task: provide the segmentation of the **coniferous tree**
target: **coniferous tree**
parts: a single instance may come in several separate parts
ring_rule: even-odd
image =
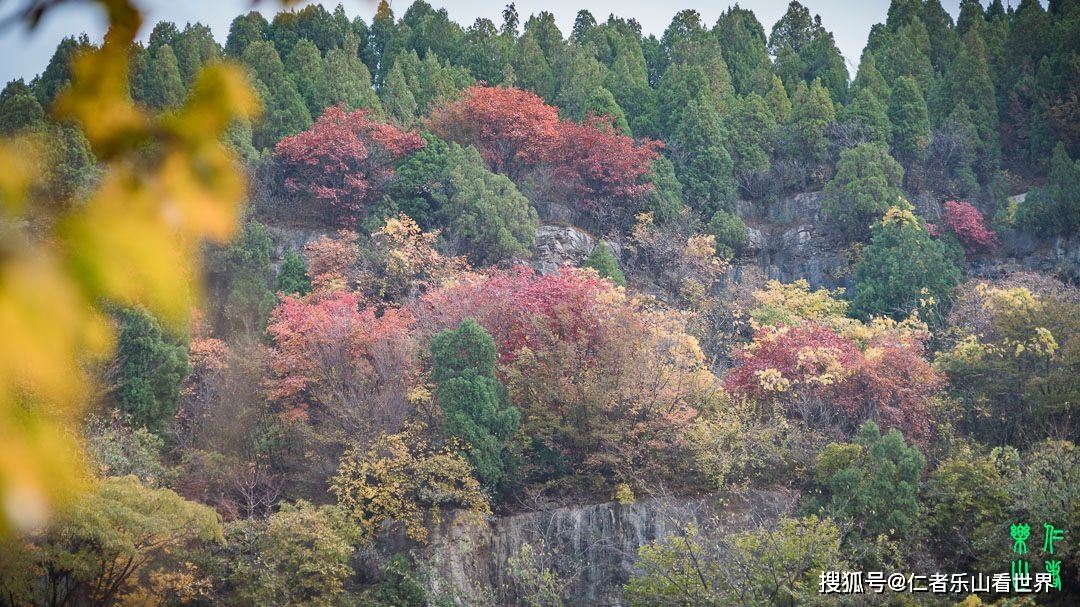
[[[1030,191],[1017,212],[1017,221],[1023,227],[1037,234],[1047,236],[1070,236],[1080,230],[1080,160],[1074,161],[1070,159],[1063,144],[1059,143],[1055,148],[1050,164],[1049,176],[1045,184]]]
[[[1000,148],[998,136],[998,118],[995,91],[984,44],[977,28],[968,32],[964,37],[964,44],[954,64],[949,82],[951,99],[954,105],[949,117],[954,122],[962,127],[970,125],[975,134],[974,146],[976,175],[984,182],[1000,162]]]
[[[472,464],[478,480],[488,487],[495,487],[512,474],[516,466],[516,458],[511,448],[511,442],[520,422],[520,412],[510,404],[506,389],[495,377],[496,350],[493,338],[473,319],[466,319],[454,330],[446,330],[434,337],[431,344],[432,362],[432,377],[436,384],[436,395],[444,413],[443,430],[447,436],[459,439],[466,445],[468,459]]]
[[[361,109],[370,110],[375,116],[381,116],[383,112],[379,99],[371,85],[371,75],[367,67],[357,56],[355,39],[349,37],[344,48],[335,48],[327,51],[323,61],[323,67],[316,82],[316,105],[320,107],[320,112],[327,107],[342,104],[349,110]]]
[[[411,127],[417,119],[417,104],[404,75],[400,60],[391,68],[383,85],[380,90],[381,104],[388,116],[406,127]]]
[[[289,249],[284,255],[276,280],[276,291],[289,295],[303,296],[311,291],[311,286],[306,259],[297,250]]]
[[[891,140],[891,153],[904,167],[909,180],[914,179],[916,184],[922,172],[922,165],[926,157],[926,151],[929,144],[930,126],[926,103],[915,79],[909,76],[903,76],[894,83],[888,107],[888,116],[892,127]]]
[[[184,341],[168,336],[157,320],[148,312],[140,308],[118,309],[115,314],[119,327],[116,358],[119,368],[119,376],[116,394],[121,410],[131,415],[133,423],[158,433],[175,412],[181,381],[188,371],[187,347]]]
[[[635,38],[623,36],[616,44],[614,59],[605,76],[604,87],[610,91],[619,107],[624,111],[631,130],[637,137],[648,137],[657,135],[657,111],[655,91],[649,86],[648,71],[640,43]]]
[[[819,80],[815,80],[809,87],[803,82],[799,83],[792,105],[792,115],[790,121],[786,126],[784,135],[787,155],[804,164],[807,183],[823,183],[826,175],[830,157],[828,129],[835,121],[835,109],[828,91],[822,86]]]
[[[606,243],[601,241],[596,244],[592,250],[588,258],[582,263],[582,267],[594,269],[601,277],[609,279],[614,284],[618,286],[626,286],[627,282],[624,274],[620,268],[617,260]]]
[[[731,74],[733,87],[738,95],[745,95],[752,92],[762,95],[767,92],[771,78],[771,62],[768,55],[766,34],[763,27],[752,11],[734,6],[722,12],[711,33],[718,39],[723,58]]]
[[[273,147],[283,137],[299,132],[311,125],[312,117],[304,101],[287,75],[284,66],[273,45],[265,41],[258,41],[249,45],[243,52],[241,60],[253,73],[256,78],[255,87],[263,101],[263,115],[254,126],[253,143],[257,149]]]
[[[526,32],[518,41],[511,61],[518,86],[533,91],[551,104],[554,100],[556,85],[554,73],[534,35],[530,32]]]
[[[686,203],[704,218],[711,218],[716,212],[729,206],[733,201],[735,192],[732,159],[725,145],[727,138],[721,119],[717,112],[700,98],[689,101],[669,141],[669,148],[676,173],[683,186],[683,193]]]
[[[239,59],[250,44],[259,41],[266,41],[270,25],[259,11],[250,11],[249,13],[236,17],[231,23],[224,50],[226,56],[235,59]]]
[[[873,227],[873,234],[856,267],[854,295],[850,310],[853,315],[863,318],[882,314],[900,320],[917,310],[923,319],[938,321],[947,310],[953,288],[961,282],[962,274],[959,266],[964,256],[958,245],[950,246],[942,239],[931,239],[924,225],[910,210],[895,207],[887,211],[882,221]]]
[[[42,125],[45,119],[45,113],[30,87],[25,84],[21,78],[8,82],[0,94],[0,135],[10,135],[22,130]]]
[[[822,209],[827,216],[834,221],[847,238],[860,241],[870,235],[870,224],[879,219],[888,208],[898,205],[901,197],[900,188],[903,178],[903,169],[888,153],[887,148],[879,143],[866,143],[841,152],[835,176],[826,184],[822,201]]]
[[[463,41],[462,64],[466,66],[476,80],[492,84],[501,83],[503,71],[510,61],[510,47],[507,43],[507,39],[499,34],[493,22],[487,19],[478,18],[474,24],[467,29]]]
[[[868,50],[863,52],[857,74],[851,86],[851,95],[856,95],[861,91],[867,91],[882,103],[887,104],[890,98],[891,90],[881,73],[877,68],[877,63],[874,54]]]
[[[177,59],[182,79],[185,89],[190,88],[199,70],[204,65],[221,58],[222,50],[214,38],[210,28],[200,23],[186,25],[184,29],[175,36],[172,47]]]
[[[285,63],[286,70],[289,78],[304,101],[309,113],[313,116],[319,115],[325,106],[321,106],[321,101],[318,89],[320,82],[324,80],[322,73],[324,66],[319,50],[314,43],[307,39],[301,39],[294,45]]]

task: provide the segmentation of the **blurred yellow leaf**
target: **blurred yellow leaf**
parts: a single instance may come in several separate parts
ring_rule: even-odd
[[[242,70],[226,64],[210,65],[199,74],[186,104],[171,114],[150,117],[132,103],[127,91],[129,52],[142,20],[128,0],[98,0],[109,15],[110,27],[103,46],[73,59],[71,86],[59,94],[53,111],[56,118],[78,122],[102,164],[103,176],[95,189],[80,203],[55,207],[78,210],[63,212],[55,223],[33,226],[19,218],[29,205],[56,203],[34,199],[34,182],[42,174],[40,145],[30,139],[0,140],[0,514],[0,534],[39,526],[60,501],[81,485],[85,476],[75,431],[87,389],[86,361],[109,353],[113,332],[101,309],[108,302],[143,305],[162,319],[177,325],[187,323],[199,267],[200,240],[225,241],[234,235],[246,189],[242,168],[220,138],[233,120],[253,118],[259,106]]]

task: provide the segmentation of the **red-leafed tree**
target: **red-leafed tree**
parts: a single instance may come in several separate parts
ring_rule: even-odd
[[[978,209],[968,202],[948,201],[944,203],[943,221],[942,222],[945,229],[954,233],[968,253],[992,248],[997,245],[997,234],[986,225],[985,219]]]
[[[612,126],[610,117],[599,118],[590,116],[584,124],[561,122],[557,140],[548,152],[547,164],[551,167],[552,184],[555,190],[563,193],[563,198],[580,200],[584,211],[599,218],[607,215],[612,203],[622,200],[639,200],[652,189],[653,185],[642,181],[649,175],[653,162],[659,155],[660,142],[649,140],[640,143],[617,132]]]
[[[387,309],[378,318],[372,309],[359,309],[360,295],[340,289],[311,299],[286,296],[273,312],[267,330],[272,338],[270,399],[286,410],[306,410],[306,420],[318,435],[315,440],[331,446],[358,441],[362,444],[380,434],[398,431],[412,410],[405,393],[416,376],[415,361],[416,346],[410,331],[414,321],[410,312],[398,309]]]
[[[582,211],[595,220],[611,215],[617,204],[638,200],[653,188],[642,180],[649,174],[662,143],[650,140],[640,142],[619,133],[612,127],[610,117],[589,117],[583,124],[559,119],[557,109],[546,104],[534,93],[512,88],[476,86],[466,90],[460,99],[448,103],[431,114],[428,125],[439,136],[463,144],[475,145],[491,170],[505,174],[520,185],[528,178],[546,194],[558,199],[577,203]]]
[[[496,172],[503,173],[518,182],[524,171],[532,168],[544,158],[557,139],[560,122],[556,108],[545,104],[539,96],[532,92],[514,88],[475,86],[464,90],[460,99],[447,103],[432,113],[428,122],[429,127],[442,138],[476,146],[485,162]]]
[[[328,107],[308,130],[283,139],[275,146],[274,155],[281,167],[286,191],[304,194],[324,205],[335,221],[348,225],[355,224],[358,211],[377,197],[384,185],[395,176],[394,164],[404,156],[425,146],[420,134],[403,132],[393,125],[371,121],[364,110],[346,111],[343,105]]]
[[[724,379],[724,388],[735,394],[744,394],[760,402],[779,402],[788,412],[813,424],[829,428],[840,427],[852,434],[865,420],[873,419],[886,428],[896,427],[914,441],[926,441],[930,432],[930,406],[933,398],[944,389],[945,380],[921,355],[923,344],[896,331],[884,331],[872,337],[862,348],[855,342],[816,322],[806,321],[794,327],[761,327],[756,331],[752,344],[735,352],[738,364]]]

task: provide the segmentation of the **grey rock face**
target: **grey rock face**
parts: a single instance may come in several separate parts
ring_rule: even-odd
[[[714,520],[734,532],[752,528],[763,521],[775,520],[792,506],[794,495],[786,492],[748,491],[735,495],[716,495],[694,498],[671,498],[642,500],[631,504],[608,503],[564,508],[493,518],[485,524],[445,523],[433,530],[428,545],[413,552],[434,571],[433,581],[440,587],[431,589],[444,596],[469,597],[491,596],[491,589],[507,588],[510,581],[509,559],[518,555],[526,543],[543,552],[560,578],[569,581],[570,605],[621,605],[622,586],[631,578],[639,547],[693,523]]]
[[[543,225],[538,228],[536,242],[529,265],[544,275],[557,271],[559,267],[566,265],[577,266],[589,256],[595,244],[596,240],[590,235],[579,228],[568,226]]]

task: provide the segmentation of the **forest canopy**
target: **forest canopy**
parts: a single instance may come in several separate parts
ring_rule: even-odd
[[[661,25],[581,10],[565,33],[551,11],[522,16],[510,2],[495,20],[455,23],[448,10],[417,0],[399,14],[383,0],[370,20],[319,4],[239,14],[223,39],[205,24],[145,23],[136,6],[122,0],[99,3],[111,26],[104,40],[67,36],[40,75],[7,82],[0,91],[0,557],[0,605],[325,605],[562,604],[819,605],[818,574],[829,571],[1016,572],[1050,574],[1054,587],[1023,599],[1039,605],[1074,605],[1080,586],[1080,450],[1080,1],[960,2],[955,18],[938,0],[892,0],[850,74],[830,25],[797,0],[771,25],[735,4],[710,23],[690,8]],[[1053,525],[1047,555],[1010,553],[1011,527]],[[537,529],[489,542],[506,553],[482,555],[467,547],[526,519]],[[26,0],[15,16],[30,28],[63,3]],[[990,605],[957,592],[904,598],[925,605]],[[643,532],[622,517],[669,518]],[[542,528],[549,521],[576,520],[573,533]]]

